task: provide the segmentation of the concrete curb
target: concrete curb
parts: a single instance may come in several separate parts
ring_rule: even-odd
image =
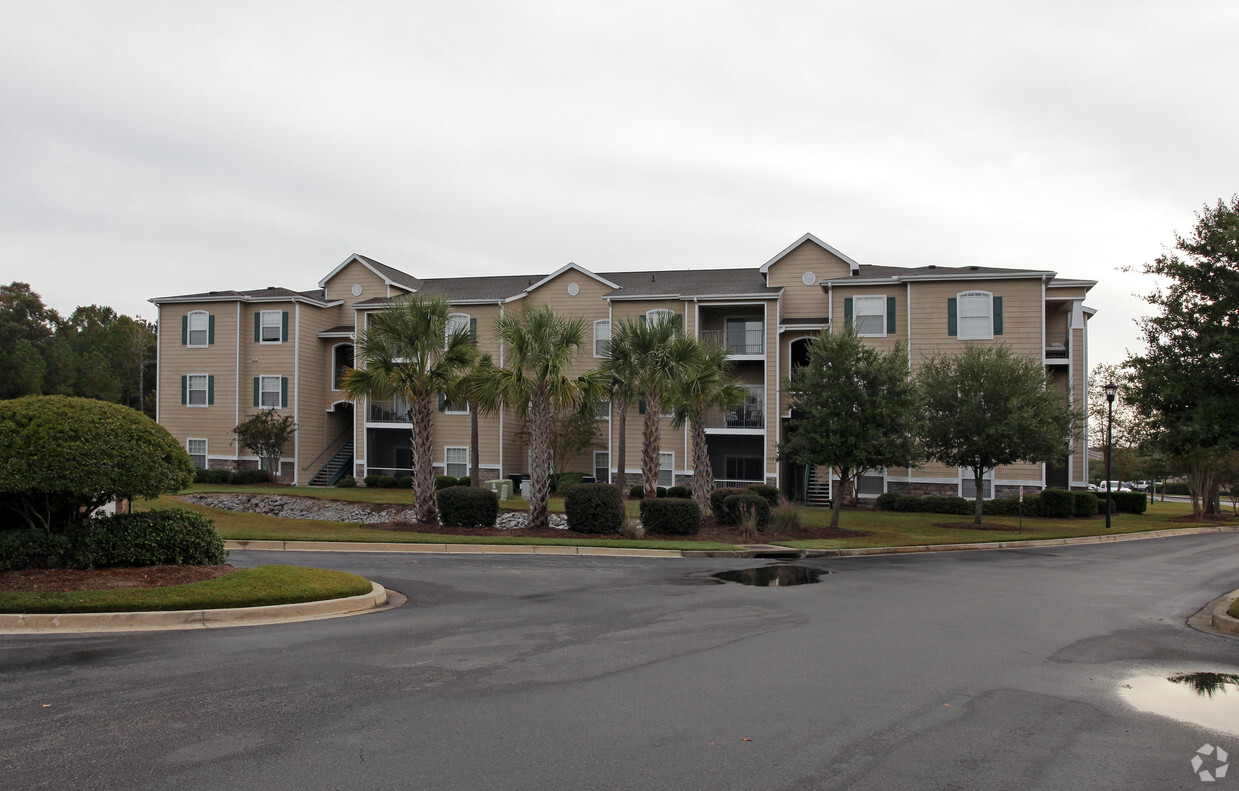
[[[657,557],[680,558],[686,556],[681,551],[637,548],[620,548],[562,545],[507,545],[371,542],[291,541],[267,540],[229,540],[225,542],[225,550],[362,552],[389,553],[491,554],[544,555],[573,555],[653,558]]]
[[[381,607],[388,602],[388,590],[372,581],[370,593],[350,597],[310,602],[252,607],[169,611],[49,614],[0,614],[0,634],[96,632],[214,628],[292,622],[359,614]]]
[[[1235,601],[1239,599],[1239,588],[1215,601],[1210,617],[1211,625],[1218,631],[1239,637],[1239,620],[1229,615],[1228,610]]]

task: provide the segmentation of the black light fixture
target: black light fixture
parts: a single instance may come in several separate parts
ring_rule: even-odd
[[[1118,387],[1113,381],[1103,387],[1108,404],[1107,408],[1106,471],[1105,485],[1106,489],[1106,529],[1111,529],[1112,498],[1111,473],[1112,451],[1112,426],[1113,404],[1117,395]]]

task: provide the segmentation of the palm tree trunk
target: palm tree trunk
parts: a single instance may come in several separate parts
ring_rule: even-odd
[[[693,498],[705,516],[709,511],[709,498],[713,485],[713,476],[708,451],[704,422],[704,409],[698,405],[694,410],[691,422],[691,434],[692,462],[694,471],[691,486]]]
[[[529,527],[534,528],[544,528],[549,525],[548,510],[550,480],[549,476],[550,456],[550,424],[552,417],[552,411],[549,394],[543,391],[533,393],[530,406],[530,421],[531,467],[530,474],[531,494],[529,514]]]
[[[476,403],[469,403],[471,423],[470,456],[470,472],[471,486],[478,489],[481,485],[480,474],[479,424],[478,408]]]
[[[626,493],[625,480],[626,454],[626,420],[628,409],[627,401],[617,401],[617,422],[618,436],[616,444],[617,459],[613,460],[615,462],[616,476],[615,484],[622,494]]]
[[[642,467],[645,498],[655,498],[657,494],[657,486],[660,463],[660,393],[647,393],[646,398],[646,411],[643,430]]]
[[[410,407],[412,429],[411,450],[413,469],[413,491],[415,498],[414,512],[419,524],[436,524],[438,519],[434,493],[432,433],[433,427],[433,408],[430,395],[421,395],[413,398]]]

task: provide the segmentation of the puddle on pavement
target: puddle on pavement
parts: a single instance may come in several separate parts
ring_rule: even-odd
[[[1195,672],[1160,676],[1147,675],[1130,678],[1121,683],[1119,688],[1120,696],[1130,705],[1139,710],[1239,737],[1239,674],[1208,672]]]
[[[762,567],[719,572],[711,575],[714,579],[761,587],[782,587],[815,583],[821,575],[829,573],[805,566],[792,564],[779,564]]]

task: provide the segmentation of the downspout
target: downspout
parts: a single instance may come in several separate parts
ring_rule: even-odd
[[[300,303],[294,300],[295,316],[294,327],[294,421],[296,425],[300,425],[299,412],[299,397],[301,380],[299,374],[300,354],[299,350],[300,342]],[[294,437],[294,453],[293,458],[294,464],[293,473],[294,471],[293,486],[298,485],[300,470],[299,466],[300,434]]]
[[[236,304],[236,349],[234,383],[234,425],[239,425],[240,403],[240,340],[242,328],[241,317],[241,303],[239,300]],[[234,461],[239,469],[240,453],[240,444],[235,443]]]

